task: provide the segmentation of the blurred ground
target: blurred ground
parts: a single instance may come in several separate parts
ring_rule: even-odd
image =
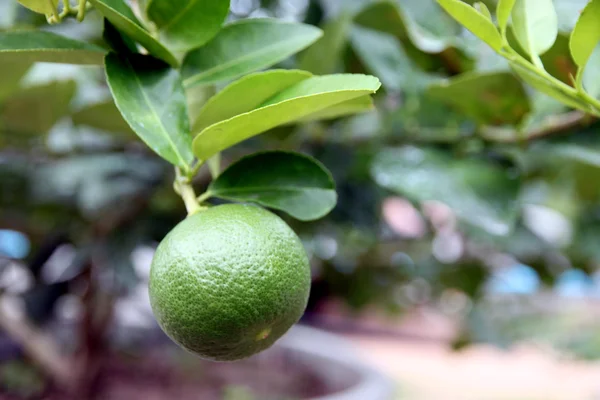
[[[413,340],[363,334],[346,334],[346,338],[354,343],[360,355],[373,365],[397,380],[399,388],[398,400],[595,400],[600,399],[600,362],[586,362],[565,359],[547,350],[530,345],[521,345],[506,351],[490,346],[472,346],[460,352],[452,351],[443,340]],[[443,322],[432,313],[423,312],[408,317],[398,329],[404,332],[425,332]]]

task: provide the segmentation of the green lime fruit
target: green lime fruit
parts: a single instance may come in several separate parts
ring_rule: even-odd
[[[310,270],[307,255],[299,238],[283,220],[268,211],[253,205],[226,204],[214,207],[190,216],[176,226],[158,246],[151,267],[149,290],[152,309],[160,326],[170,338],[184,348],[204,358],[219,361],[232,361],[245,358],[268,348],[299,320],[305,309],[310,291]]]

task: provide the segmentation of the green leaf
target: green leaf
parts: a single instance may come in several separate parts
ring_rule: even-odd
[[[219,31],[229,11],[229,0],[181,0],[177,1],[169,0],[152,0],[147,7],[147,16],[158,26],[161,39],[172,51],[183,53],[203,45]]]
[[[75,125],[84,125],[108,132],[119,133],[133,133],[132,129],[120,113],[112,99],[104,102],[93,104],[79,110],[72,115],[72,120]]]
[[[573,59],[579,67],[577,78],[579,84],[582,80],[586,64],[600,41],[600,0],[591,0],[582,12],[571,34],[570,41],[570,48]]]
[[[447,35],[436,36],[416,24],[408,14],[403,11],[395,1],[387,0],[373,2],[363,9],[355,18],[355,22],[360,25],[372,29],[376,29],[396,36],[407,47],[407,51],[411,56],[415,55],[415,50],[430,53],[439,53],[450,46],[451,42]]]
[[[597,114],[591,106],[585,101],[579,98],[575,93],[570,93],[574,90],[572,88],[559,81],[554,82],[549,79],[544,77],[525,68],[514,62],[510,62],[511,67],[515,73],[519,76],[528,84],[535,89],[552,97],[558,100],[567,106],[595,114]]]
[[[299,65],[301,69],[306,70],[314,74],[319,75],[329,74],[339,72],[343,54],[347,46],[348,34],[352,24],[352,15],[348,13],[342,13],[334,19],[327,22],[323,27],[323,36],[300,55],[299,60]]]
[[[493,23],[472,7],[459,0],[437,0],[440,5],[454,18],[463,25],[475,35],[485,42],[496,51],[500,50],[502,46],[502,38],[500,34]]]
[[[271,19],[250,19],[236,22],[226,26],[209,42],[204,46],[189,53],[183,63],[182,71],[185,86],[206,85],[225,80],[232,79],[245,74],[268,67],[283,60],[308,46],[321,36],[321,31],[317,28],[303,24],[283,22]]]
[[[114,52],[119,53],[138,53],[137,45],[132,39],[124,35],[120,32],[117,29],[108,19],[104,18],[103,39],[106,43]]]
[[[2,71],[2,79],[0,79],[0,103],[7,97],[18,90],[22,79],[31,67],[33,63],[27,60],[10,60],[0,59],[0,71]]]
[[[451,106],[480,123],[488,125],[518,124],[530,110],[530,106],[526,92],[520,82],[510,73],[499,72],[486,74],[474,73],[464,74],[440,84],[432,85],[428,91],[431,96]]]
[[[409,146],[383,150],[376,157],[371,168],[371,173],[375,181],[381,186],[407,197],[415,202],[438,201],[444,203],[454,211],[459,219],[495,235],[508,235],[512,228],[517,212],[516,200],[518,189],[518,181],[510,178],[510,174],[504,169],[489,163],[473,159],[456,159],[435,150]]]
[[[371,96],[367,95],[349,100],[324,109],[320,111],[311,114],[299,120],[300,122],[304,122],[320,120],[326,120],[338,118],[368,111],[373,109],[374,105]]]
[[[50,32],[40,31],[17,31],[13,32],[0,32],[0,58],[7,61],[12,60],[17,60],[23,62],[42,62],[101,65],[106,51],[100,47],[61,36]]]
[[[512,24],[514,33],[517,40],[528,55],[533,56],[537,56],[542,54],[552,47],[558,33],[558,24],[556,11],[551,0],[517,0],[512,10]]]
[[[149,56],[130,54],[128,58],[111,53],[106,57],[105,64],[107,79],[112,95],[119,110],[134,132],[153,150],[162,157],[173,164],[188,170],[193,159],[189,123],[185,95],[179,73],[161,61]]]
[[[475,4],[474,2],[474,8],[487,19],[490,21],[492,21],[492,17],[490,12],[488,8],[485,4],[485,3],[480,2],[476,2]]]
[[[368,71],[380,78],[385,89],[392,91],[420,91],[435,79],[432,75],[428,75],[414,65],[408,57],[398,40],[393,36],[389,34],[371,29],[356,26],[352,28],[350,37],[353,48],[355,52],[365,66]]]
[[[25,7],[35,12],[46,15],[53,14],[57,7],[60,0],[18,0],[19,3]]]
[[[297,153],[277,151],[270,151],[250,155],[239,160],[224,171],[208,188],[208,193],[212,196],[230,200],[245,202],[253,202],[268,207],[283,211],[295,218],[304,221],[316,220],[330,212],[335,206],[337,199],[334,182],[330,174],[323,165],[311,157]]]
[[[22,89],[14,95],[8,98],[3,102],[0,117],[3,123],[3,130],[10,133],[17,133],[27,135],[45,134],[56,124],[59,119],[67,115],[69,111],[70,103],[75,94],[77,84],[73,81],[59,81],[42,85],[29,87]]]
[[[283,90],[303,80],[310,78],[312,75],[308,72],[296,70],[272,70],[268,71],[256,73],[244,77],[227,86],[220,92],[209,100],[200,111],[196,119],[193,129],[194,132],[199,132],[205,128],[216,123],[253,110]]]
[[[335,105],[355,98],[374,93],[380,86],[379,80],[371,76],[347,74],[340,74],[309,78],[284,90],[266,102],[259,108],[252,111],[212,125],[197,134],[193,142],[194,153],[199,159],[204,160],[221,151],[244,140],[278,126],[296,121],[314,113]]]
[[[516,0],[499,0],[497,6],[496,13],[498,25],[500,27],[501,33],[505,31]]]
[[[151,54],[167,62],[172,66],[177,67],[179,64],[178,60],[158,41],[143,27],[133,12],[123,0],[90,0],[93,6],[118,29],[142,45]]]

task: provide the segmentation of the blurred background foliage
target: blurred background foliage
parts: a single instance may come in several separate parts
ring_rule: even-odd
[[[314,73],[363,72],[378,76],[383,84],[372,111],[354,117],[282,127],[243,143],[222,155],[224,165],[258,148],[296,149],[313,155],[333,171],[339,196],[338,207],[327,217],[315,223],[288,221],[303,239],[313,262],[314,284],[307,320],[318,321],[322,305],[333,298],[343,300],[356,314],[371,307],[396,316],[419,307],[433,306],[462,324],[456,347],[482,341],[506,345],[515,340],[537,338],[583,358],[599,357],[598,328],[584,318],[548,318],[574,297],[597,298],[600,294],[600,245],[600,124],[593,118],[568,108],[524,84],[513,74],[505,61],[448,16],[433,0],[372,1],[364,0],[232,0],[230,18],[273,17],[304,22],[323,27],[325,34],[316,44],[278,67],[306,69]],[[112,102],[100,68],[47,64],[20,64],[0,60],[0,267],[0,286],[5,295],[22,301],[29,316],[39,324],[50,324],[57,316],[56,308],[82,289],[77,283],[92,256],[105,290],[118,297],[145,290],[145,272],[135,269],[135,254],[159,241],[186,213],[172,189],[172,171],[136,139]],[[71,21],[53,27],[12,0],[0,0],[0,29],[26,29],[36,27],[102,45],[102,19],[92,11],[81,24]],[[561,34],[542,60],[549,73],[569,84],[575,67],[568,50],[567,37],[587,0],[555,0]],[[596,96],[600,94],[600,51],[595,52],[585,79]],[[212,93],[203,87],[191,93],[194,102],[201,102]],[[199,188],[208,185],[208,170],[196,182]],[[584,326],[579,336],[566,336],[566,332]],[[496,299],[508,294],[511,302]],[[485,1],[494,10],[494,0]]]

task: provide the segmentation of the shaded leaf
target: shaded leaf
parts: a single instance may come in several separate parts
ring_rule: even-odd
[[[332,210],[336,203],[337,197],[333,180],[331,175],[324,166],[311,157],[297,153],[277,151],[272,151],[253,154],[243,158],[229,167],[209,186],[208,191],[212,196],[232,200],[246,202],[254,202],[264,206],[284,211],[293,217],[305,221],[314,220],[322,217]]]
[[[149,56],[137,55],[131,55],[127,58],[111,53],[106,58],[105,65],[108,84],[116,104],[122,115],[136,134],[154,151],[168,161],[187,170],[193,160],[189,123],[185,95],[179,73],[161,61]]]
[[[366,95],[349,100],[324,109],[318,112],[310,114],[298,121],[304,122],[333,119],[355,114],[365,112],[373,109],[373,101],[370,95]]]
[[[540,57],[548,73],[557,78],[568,85],[572,85],[572,79],[576,74],[577,68],[570,54],[569,47],[569,40],[568,36],[562,33],[559,33],[555,42],[551,48]]]
[[[525,91],[523,87],[513,74],[502,72],[498,73],[480,74],[474,73],[464,74],[441,84],[432,85],[428,91],[430,95],[442,101],[482,124],[494,125],[511,124],[518,124],[530,110],[530,105]]]
[[[121,133],[133,133],[132,129],[120,113],[115,104],[112,100],[107,101],[91,105],[79,110],[72,115],[72,120],[75,125],[85,125],[108,132]]]
[[[272,65],[292,55],[308,46],[321,36],[321,31],[317,28],[305,24],[287,23],[270,19],[250,19],[233,23],[226,26],[209,42],[204,46],[189,53],[185,58],[182,69],[185,86],[205,85],[234,78]]]
[[[72,81],[60,81],[38,86],[29,87],[21,90],[4,101],[0,115],[3,122],[3,130],[12,133],[19,133],[28,135],[43,134],[47,133],[57,122],[61,118],[68,115],[70,103],[76,91],[76,84]]]
[[[438,201],[444,203],[454,211],[459,219],[495,235],[506,235],[511,231],[517,211],[516,196],[518,188],[518,181],[509,178],[508,172],[489,163],[472,159],[455,160],[438,151],[408,146],[383,150],[376,156],[371,169],[372,176],[379,185],[407,197],[415,202]]]
[[[104,18],[103,39],[109,47],[117,53],[138,53],[137,44],[130,38],[122,34],[117,29],[108,19]]]
[[[310,78],[312,75],[308,72],[296,70],[270,70],[249,75],[242,78],[229,85],[216,95],[209,100],[200,111],[194,124],[193,131],[198,132],[207,127],[216,123],[253,110],[283,90],[303,80]]]
[[[472,7],[459,0],[437,0],[440,5],[454,18],[468,29],[475,35],[485,42],[496,51],[500,50],[502,46],[502,38],[500,34],[493,23]]]
[[[31,67],[33,63],[27,60],[10,60],[0,59],[0,69],[2,72],[2,79],[0,79],[0,103],[8,96],[18,90],[21,80]]]
[[[123,0],[89,0],[96,9],[118,29],[139,43],[153,55],[165,61],[173,66],[178,66],[179,62],[171,53],[144,28],[133,12]]]
[[[499,0],[497,4],[496,15],[497,17],[498,25],[503,33],[504,32],[508,23],[510,17],[516,0]]]
[[[517,40],[526,53],[531,56],[536,56],[542,54],[552,47],[558,33],[558,26],[557,15],[552,0],[516,0],[515,4],[512,11],[512,24],[514,33]]]
[[[200,159],[204,160],[225,149],[244,140],[282,124],[291,123],[314,113],[343,102],[365,95],[374,93],[380,86],[378,79],[371,76],[347,74],[340,74],[309,78],[284,90],[266,102],[259,108],[252,111],[212,125],[197,134],[193,142],[194,154]]]
[[[187,0],[183,1],[163,0],[152,0],[147,6],[146,11],[148,16],[158,27],[162,42],[175,52],[185,52],[201,46],[213,37],[219,30],[229,11],[229,0],[208,1],[204,0]]]
[[[357,55],[368,70],[376,76],[380,78],[385,89],[392,91],[403,91],[420,90],[430,83],[435,78],[423,72],[415,66],[413,64],[404,51],[399,42],[395,37],[389,34],[374,30],[356,26],[352,28],[350,36],[353,48]]]
[[[323,36],[300,55],[299,60],[301,70],[306,70],[314,74],[321,75],[339,72],[339,69],[343,53],[347,46],[348,36],[352,23],[352,15],[348,13],[342,13],[334,19],[329,21],[322,27],[323,31]]]
[[[18,0],[19,3],[25,7],[35,12],[42,14],[53,14],[57,6],[58,6],[59,0]]]
[[[16,60],[24,62],[45,62],[79,64],[92,64],[101,65],[106,51],[100,47],[61,36],[50,32],[40,31],[15,31],[13,32],[0,32],[0,56],[3,60]]]

